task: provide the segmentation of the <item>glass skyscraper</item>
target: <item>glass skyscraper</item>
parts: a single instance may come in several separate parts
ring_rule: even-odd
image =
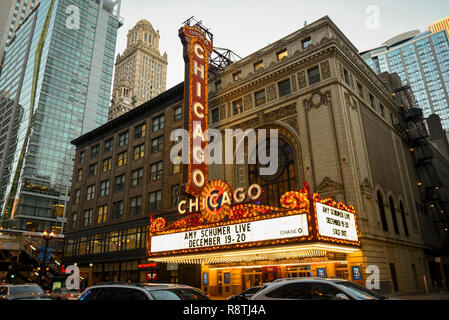
[[[436,32],[428,31],[421,33],[417,30],[402,34],[386,42],[381,46],[372,50],[361,53],[362,57],[376,73],[389,72],[396,72],[400,77],[404,85],[408,84],[412,90],[415,98],[416,105],[422,109],[426,118],[433,113],[438,114],[442,121],[443,127],[449,134],[449,45],[448,36],[445,30],[441,30]]]
[[[120,0],[42,0],[16,32],[6,53],[4,67],[0,77],[0,193],[1,219],[4,227],[39,231],[52,229],[61,230],[65,205],[69,199],[69,188],[72,179],[75,150],[69,141],[107,122],[116,45],[117,30],[123,23],[120,17]]]

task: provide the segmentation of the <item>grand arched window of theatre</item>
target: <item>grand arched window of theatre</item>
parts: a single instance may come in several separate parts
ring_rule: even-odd
[[[296,176],[295,162],[293,149],[287,141],[279,137],[278,152],[278,167],[275,174],[268,176],[260,175],[260,163],[256,164],[250,164],[248,167],[248,176],[250,185],[253,184],[258,184],[262,187],[263,193],[261,200],[261,204],[278,207],[280,204],[280,199],[284,193],[295,190],[298,188]],[[266,154],[269,155],[270,149],[269,141],[267,140]],[[269,167],[268,166],[261,166],[263,167]]]

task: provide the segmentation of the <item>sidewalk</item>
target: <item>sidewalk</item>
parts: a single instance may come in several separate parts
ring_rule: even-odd
[[[425,291],[421,291],[405,293],[401,293],[392,295],[386,295],[389,297],[393,299],[414,300],[449,300],[449,290],[445,289],[432,289],[429,296],[427,296]]]

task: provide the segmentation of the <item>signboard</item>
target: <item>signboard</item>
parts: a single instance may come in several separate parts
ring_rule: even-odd
[[[355,214],[342,210],[317,202],[316,203],[316,211],[318,230],[318,234],[325,237],[349,241],[356,242],[358,241],[358,234],[356,225]]]
[[[307,214],[301,214],[299,215],[289,216],[278,218],[261,220],[250,222],[231,225],[208,228],[162,235],[156,235],[151,238],[151,243],[150,252],[154,253],[187,249],[192,249],[212,247],[272,240],[294,238],[308,236]]]
[[[158,274],[156,270],[152,270],[154,271],[148,272],[146,274],[146,280],[149,281],[157,281],[158,277]]]
[[[45,246],[41,246],[40,249],[39,261],[41,262],[44,261]],[[51,247],[47,247],[47,254],[45,260],[45,262],[49,262],[51,258],[51,254],[53,249]]]
[[[352,272],[353,280],[362,280],[361,270],[360,266],[353,266],[352,268]]]
[[[183,175],[185,184],[185,192],[194,196],[200,196],[201,192],[204,188],[208,180],[208,166],[205,160],[205,150],[207,146],[207,140],[204,135],[208,128],[208,73],[209,59],[210,55],[213,51],[213,45],[199,28],[195,28],[184,26],[179,31],[179,36],[182,42],[184,50],[185,72],[185,90],[184,103],[186,112],[185,123],[186,130],[188,128],[190,138],[189,145],[189,150],[190,160],[184,171]]]
[[[203,275],[203,285],[208,285],[208,273],[204,272]]]
[[[325,269],[323,268],[317,268],[317,273],[318,277],[323,278],[325,278]]]

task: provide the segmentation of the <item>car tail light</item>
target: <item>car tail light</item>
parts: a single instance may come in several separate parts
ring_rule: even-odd
[[[71,297],[70,293],[67,293],[66,297]]]
[[[44,291],[47,293],[50,293],[50,291],[48,290]]]

